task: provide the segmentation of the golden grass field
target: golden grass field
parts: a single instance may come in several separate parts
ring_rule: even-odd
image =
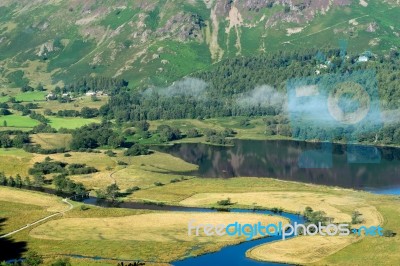
[[[25,226],[26,224],[34,222],[51,214],[52,213],[63,211],[69,208],[68,206],[62,202],[60,198],[32,191],[23,191],[23,190],[5,187],[0,187],[0,218],[7,218],[1,226],[1,233],[7,233]]]
[[[28,169],[30,166],[30,161],[35,155],[28,153],[21,149],[10,148],[6,149],[4,148],[0,148],[0,171],[5,173],[6,175],[10,175],[14,176],[18,174],[25,177],[28,173]]]
[[[14,176],[17,174],[24,176],[28,176],[28,169],[33,166],[35,162],[43,162],[47,156],[53,160],[64,162],[70,164],[74,163],[85,164],[96,168],[100,172],[84,175],[79,175],[71,176],[72,179],[78,182],[82,182],[87,188],[94,189],[99,189],[104,188],[116,181],[122,190],[135,186],[139,186],[143,188],[153,187],[154,182],[161,182],[167,185],[173,179],[177,178],[189,171],[197,170],[197,166],[186,162],[180,159],[164,153],[156,152],[146,156],[141,156],[131,157],[123,156],[123,150],[116,150],[117,157],[110,157],[102,152],[100,153],[68,152],[72,157],[65,157],[64,154],[51,154],[47,155],[27,153],[21,149],[0,149],[0,170],[6,174]],[[47,134],[43,133],[33,138],[34,141],[49,148],[57,146],[57,139],[61,138],[62,142],[67,145],[70,135],[66,134]],[[119,166],[117,161],[122,161],[128,164],[127,166]],[[174,171],[178,174],[169,174],[170,171]]]
[[[5,201],[17,203],[26,204],[37,206],[43,208],[49,212],[59,212],[68,209],[68,206],[63,203],[59,197],[54,196],[33,191],[28,191],[17,189],[5,187],[0,187],[0,200],[5,202]]]
[[[173,179],[179,177],[179,174],[168,174],[169,170],[183,173],[197,169],[197,166],[188,163],[180,159],[167,154],[156,152],[146,156],[127,157],[122,155],[122,151],[117,151],[117,157],[109,157],[103,154],[89,154],[87,159],[83,159],[81,163],[87,163],[87,165],[93,166],[103,171],[87,175],[70,176],[72,179],[78,182],[82,182],[85,186],[96,189],[103,188],[117,181],[118,186],[123,190],[136,186],[146,188],[154,186],[154,182],[161,182],[165,184],[169,183]],[[56,156],[51,158],[69,163],[78,162],[81,157],[78,153],[70,153],[72,157],[65,158],[61,156]],[[117,166],[117,161],[122,161],[129,164],[126,166]],[[93,163],[100,159],[98,163]]]
[[[44,161],[47,156],[54,160],[64,162],[70,164],[75,163],[86,164],[95,168],[101,171],[105,170],[109,167],[115,167],[117,164],[113,158],[108,156],[103,153],[95,153],[73,152],[68,152],[72,157],[65,157],[64,154],[59,153],[57,154],[43,155],[39,154],[35,154],[35,157],[31,161],[32,166],[34,162],[40,162]]]
[[[45,208],[40,206],[28,204],[24,204],[8,201],[0,200],[0,219],[5,218],[5,220],[1,222],[0,227],[0,234],[7,233],[11,232],[20,228],[24,226],[29,223],[31,223],[49,215]]]
[[[398,236],[390,238],[384,237],[354,237],[356,236],[340,237],[303,236],[287,240],[261,245],[248,251],[246,255],[257,260],[263,260],[294,264],[319,265],[363,265],[367,262],[371,265],[397,265],[400,260],[400,240]],[[400,211],[399,198],[393,197],[377,196],[369,195],[366,198],[370,204],[378,207],[359,209],[363,211],[364,217],[368,216],[368,212],[377,210],[383,219],[379,224],[384,228],[398,232],[400,228],[398,220]]]
[[[188,225],[189,221],[194,220],[193,224],[229,224],[237,221],[242,224],[247,223],[253,224],[260,221],[264,224],[281,222],[286,225],[287,220],[283,218],[256,214],[232,213],[197,213],[193,212],[189,213],[179,212],[160,212],[121,217],[95,218],[68,218],[51,221],[32,230],[29,234],[35,238],[55,240],[108,240],[123,241],[128,240],[143,241],[166,242],[188,242],[192,247],[194,243],[201,242],[205,243],[210,242],[234,242],[238,240],[244,240],[244,237],[232,237],[228,236],[216,237],[209,237],[200,233],[199,236],[195,236],[195,229],[192,236],[188,236]]]
[[[246,193],[199,193],[180,202],[180,204],[187,206],[214,206],[217,201],[229,198],[236,204],[250,206],[255,203],[259,206],[267,208],[271,208],[278,207],[293,213],[302,213],[307,206],[313,206],[314,211],[323,211],[330,217],[334,219],[333,222],[351,222],[351,212],[357,210],[362,214],[365,221],[365,225],[369,226],[381,224],[383,219],[375,207],[368,205],[364,199],[348,196],[338,197],[333,195],[329,195],[321,193],[309,192],[250,192]]]
[[[325,257],[333,254],[349,245],[358,241],[358,237],[352,236],[336,236],[332,237],[316,236],[301,236],[288,240],[275,242],[268,244],[258,246],[247,251],[246,256],[255,260],[270,261],[281,263],[299,264],[300,265],[314,263]]]
[[[73,137],[69,134],[62,134],[56,133],[58,134],[52,133],[38,133],[30,136],[31,140],[32,143],[41,145],[41,147],[45,149],[64,148],[69,148],[70,143]]]
[[[151,198],[158,201],[172,202],[176,204],[196,194],[203,193],[243,193],[251,191],[253,192],[280,191],[296,192],[313,191],[318,188],[319,191],[326,193],[333,194],[335,190],[322,186],[317,186],[310,184],[306,184],[294,182],[289,182],[266,178],[239,177],[226,179],[218,178],[195,178],[182,182],[176,183],[169,185],[167,190],[163,187],[156,187],[149,190],[137,191],[134,196],[138,199],[143,198]]]

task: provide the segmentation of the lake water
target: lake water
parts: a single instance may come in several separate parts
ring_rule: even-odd
[[[211,177],[229,178],[234,177],[271,177],[285,180],[365,190],[383,194],[400,194],[400,149],[388,147],[373,147],[352,145],[332,144],[327,149],[325,144],[283,140],[269,141],[235,140],[234,146],[228,147],[194,143],[176,144],[172,146],[157,147],[156,149],[181,158],[186,161],[198,165],[199,169],[191,174],[206,178]],[[313,164],[310,160],[321,161]]]

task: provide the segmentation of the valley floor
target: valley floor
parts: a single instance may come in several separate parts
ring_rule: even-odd
[[[202,179],[189,176],[184,173],[197,168],[167,154],[159,153],[143,156],[128,158],[118,153],[116,158],[106,157],[102,154],[87,154],[72,153],[71,157],[65,158],[59,155],[48,155],[53,159],[71,162],[83,160],[89,165],[93,165],[102,170],[98,173],[73,177],[93,189],[101,188],[115,181],[124,189],[136,184],[142,189],[124,197],[124,201],[150,201],[164,204],[203,207],[218,207],[217,201],[230,198],[235,208],[253,208],[257,206],[265,208],[281,208],[288,212],[302,213],[307,206],[324,212],[336,222],[350,222],[352,212],[358,210],[361,214],[365,225],[380,225],[395,232],[400,232],[400,201],[399,197],[376,195],[359,191],[276,180],[268,178],[260,178]],[[243,238],[209,238],[205,237],[191,238],[187,237],[187,225],[189,220],[194,219],[206,223],[211,223],[235,221],[252,222],[262,219],[258,214],[220,213],[177,213],[173,212],[94,207],[75,202],[72,210],[14,234],[10,239],[16,243],[25,242],[28,248],[37,251],[45,257],[46,263],[50,264],[55,258],[68,254],[77,254],[92,257],[100,257],[121,260],[133,260],[138,259],[149,261],[146,265],[164,265],[186,256],[194,256],[219,249],[224,246],[234,244],[244,240]],[[328,265],[359,265],[367,261],[375,265],[395,265],[400,259],[400,243],[399,234],[394,237],[340,237],[324,238],[317,236],[299,237],[292,239],[263,245],[248,251],[247,255],[253,259],[299,264]],[[0,187],[0,204],[1,216],[6,219],[2,223],[1,234],[5,234],[49,215],[67,209],[61,198],[36,192],[4,187]],[[73,265],[115,265],[116,261],[96,261],[80,258],[72,258]],[[129,164],[123,167],[116,164],[116,160],[125,160]],[[36,155],[28,159],[32,162],[43,160]],[[186,178],[179,182],[170,183],[171,179],[182,177]],[[278,217],[270,217],[274,222],[283,221]],[[163,186],[152,185],[157,181],[164,182]],[[15,151],[15,156],[26,156]],[[175,172],[172,176],[169,171]]]

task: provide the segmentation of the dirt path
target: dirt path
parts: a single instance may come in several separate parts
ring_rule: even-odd
[[[55,213],[45,217],[32,223],[25,225],[25,226],[11,232],[4,235],[1,235],[0,238],[5,238],[17,233],[21,231],[36,225],[42,222],[52,218],[58,215],[62,215],[67,212],[73,209],[73,205],[69,202],[68,203],[68,198],[66,198],[62,200],[62,202],[70,206],[64,211]]]

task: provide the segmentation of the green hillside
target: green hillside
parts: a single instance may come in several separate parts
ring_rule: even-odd
[[[46,85],[67,83],[86,75],[99,75],[122,78],[130,81],[130,86],[160,85],[172,82],[190,73],[205,69],[214,63],[227,58],[252,55],[283,49],[287,50],[317,47],[338,47],[340,39],[347,40],[347,49],[353,52],[363,52],[367,50],[377,53],[388,53],[391,48],[399,47],[400,23],[396,23],[400,9],[399,1],[355,1],[345,0],[323,1],[319,0],[299,1],[212,0],[197,1],[139,0],[111,1],[97,0],[51,1],[29,0],[17,1],[5,0],[0,2],[0,88],[20,87],[27,83],[35,86],[40,82]]]

